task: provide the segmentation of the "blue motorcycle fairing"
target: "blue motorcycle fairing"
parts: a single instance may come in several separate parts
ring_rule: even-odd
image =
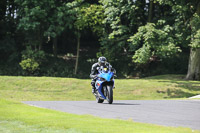
[[[109,71],[108,73],[102,72],[98,75],[99,77],[103,78],[107,81],[111,81],[112,75],[113,77],[113,72],[111,72]]]
[[[95,86],[99,93],[102,97],[102,98],[106,99],[106,98],[103,93],[102,91],[103,87],[103,83],[106,81],[103,81],[99,78],[102,78],[106,80],[108,82],[110,82],[112,77],[113,77],[114,74],[112,72],[108,71],[109,72],[100,72],[100,74],[98,74],[98,78],[99,77],[96,82],[95,85]],[[111,80],[114,82],[114,79]],[[114,87],[114,84],[113,85]]]
[[[103,87],[102,84],[101,84],[98,89],[99,94],[105,99],[106,99],[106,98],[103,93],[102,91]]]

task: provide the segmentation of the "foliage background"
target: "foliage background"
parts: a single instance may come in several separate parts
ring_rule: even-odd
[[[176,0],[133,0],[75,0],[58,1],[54,0],[1,0],[0,6],[0,75],[25,75],[48,76],[70,77],[89,78],[90,69],[92,64],[96,62],[99,56],[105,56],[112,65],[117,71],[119,77],[123,78],[148,76],[162,74],[186,74],[188,66],[190,52],[190,48],[198,49],[200,45],[199,29],[200,25],[198,10],[200,10],[199,1],[195,0],[188,1]],[[78,70],[78,74],[74,75],[74,69],[76,60],[77,44],[78,38],[80,38],[80,51]]]

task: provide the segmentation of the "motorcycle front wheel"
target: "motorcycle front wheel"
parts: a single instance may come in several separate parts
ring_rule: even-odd
[[[112,86],[107,86],[107,93],[106,98],[109,104],[112,104],[113,102],[113,91]]]

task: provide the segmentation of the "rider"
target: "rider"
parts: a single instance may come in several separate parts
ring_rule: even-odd
[[[95,83],[97,78],[97,74],[99,74],[98,70],[99,70],[102,65],[104,68],[108,68],[109,69],[110,68],[113,73],[116,74],[116,70],[113,68],[112,67],[108,62],[105,61],[107,61],[105,57],[101,56],[103,57],[99,57],[98,60],[98,62],[92,65],[90,77],[92,80],[91,84],[92,88],[92,93],[94,93],[96,89],[95,87]]]

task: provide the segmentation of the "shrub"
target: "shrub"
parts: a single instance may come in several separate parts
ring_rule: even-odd
[[[23,70],[25,70],[27,73],[32,74],[35,72],[37,71],[35,70],[39,70],[39,63],[34,60],[34,59],[29,58],[24,60],[23,60],[19,63]]]
[[[27,75],[37,75],[37,73],[40,69],[41,64],[45,61],[46,57],[45,52],[40,50],[32,50],[31,47],[27,47],[26,50],[22,51],[22,61],[19,63],[23,70],[24,70],[26,76]]]

